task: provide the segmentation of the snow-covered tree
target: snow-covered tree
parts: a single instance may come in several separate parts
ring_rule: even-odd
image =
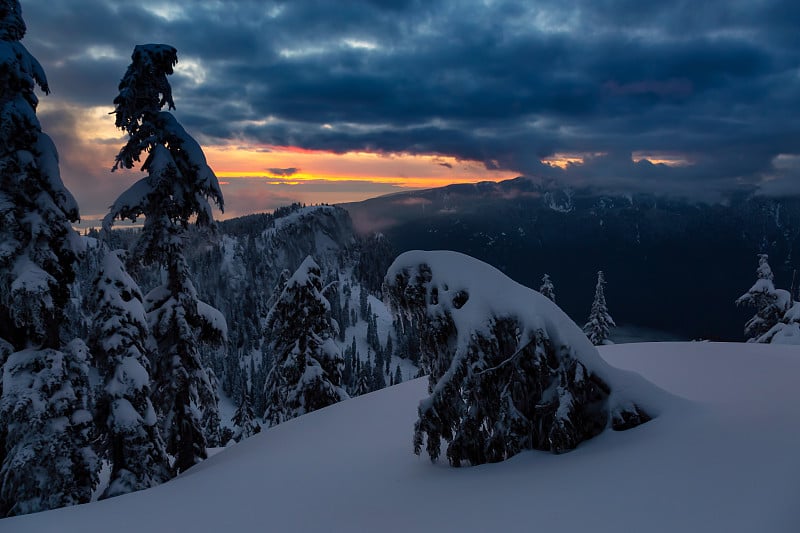
[[[549,275],[545,273],[542,279],[542,283],[539,289],[540,293],[555,303],[556,299],[554,287]]]
[[[199,354],[199,342],[222,343],[227,335],[226,321],[219,311],[199,300],[184,255],[185,232],[192,218],[198,226],[207,226],[213,223],[210,199],[222,209],[223,199],[216,176],[207,163],[201,148],[169,112],[161,111],[162,107],[174,108],[168,77],[177,61],[176,48],[161,44],[136,45],[131,62],[119,86],[119,94],[114,101],[117,127],[128,133],[129,139],[117,156],[114,168],[132,168],[145,152],[147,156],[141,168],[148,173],[119,197],[104,220],[104,228],[110,228],[115,218],[135,220],[141,216],[145,217],[143,229],[134,249],[134,256],[146,263],[161,265],[165,282],[146,295],[145,302],[149,326],[157,342],[158,355],[153,365],[154,398],[168,452],[175,456],[175,467],[178,472],[184,471],[206,457],[206,437],[203,422],[209,411],[217,411],[216,394]]]
[[[238,442],[251,436],[257,434],[261,431],[261,427],[257,420],[251,404],[250,396],[246,389],[244,390],[239,404],[232,420],[235,426],[233,439]]]
[[[421,358],[429,371],[428,396],[420,402],[413,443],[418,455],[424,446],[433,461],[440,456],[442,439],[448,443],[446,454],[452,466],[502,461],[524,449],[550,450],[556,453],[567,451],[609,427],[621,430],[646,422],[651,417],[631,399],[631,376],[621,376],[611,371],[579,328],[555,304],[537,292],[517,284],[492,267],[473,258],[453,252],[414,252],[401,254],[388,270],[383,290],[394,311],[419,324]]]
[[[398,384],[403,382],[403,378],[401,369],[399,364],[397,364],[393,379],[393,384]]]
[[[781,320],[755,341],[759,343],[784,344],[800,345],[800,302],[793,302],[793,305],[785,313]]]
[[[164,482],[172,476],[169,460],[158,427],[156,413],[151,402],[150,367],[149,357],[153,352],[141,291],[126,270],[119,251],[106,253],[97,275],[90,304],[95,311],[93,318],[90,344],[103,385],[97,401],[98,425],[104,432],[104,447],[111,463],[110,482],[102,497],[110,497],[151,487]]]
[[[583,329],[590,341],[595,345],[602,345],[609,342],[609,337],[610,329],[616,325],[607,308],[604,292],[605,281],[603,272],[598,270],[595,294],[588,320]]]
[[[98,481],[99,461],[92,447],[94,428],[89,377],[89,353],[85,344],[76,338],[62,350],[47,348],[31,348],[11,353],[5,364],[3,379],[3,395],[0,401],[0,418],[6,431],[5,456],[0,473],[0,516],[18,515],[70,505],[89,502],[92,492]]]
[[[20,42],[26,30],[18,0],[0,0],[0,339],[4,339],[20,351],[33,344],[57,350],[61,344],[62,311],[68,302],[71,284],[75,278],[74,264],[81,249],[80,240],[70,225],[79,219],[77,203],[61,181],[56,149],[50,138],[43,133],[35,112],[39,101],[33,90],[38,85],[44,93],[50,93],[43,68]]]
[[[97,479],[97,460],[89,444],[92,437],[91,392],[88,382],[88,350],[80,340],[64,345],[66,332],[63,314],[69,300],[81,243],[71,224],[79,219],[77,203],[61,181],[56,147],[43,131],[36,115],[38,101],[34,88],[50,92],[43,68],[20,41],[27,32],[18,0],[0,0],[0,350],[2,369],[0,405],[0,516],[20,514],[88,501]]]
[[[774,276],[768,261],[768,254],[758,254],[759,264],[757,270],[757,280],[750,289],[736,300],[736,304],[756,308],[756,314],[746,322],[744,332],[748,342],[769,342],[766,335],[772,328],[778,324],[791,305],[791,297],[788,291],[776,289],[773,282]]]
[[[267,318],[267,326],[270,330],[271,348],[274,358],[274,366],[267,379],[266,394],[269,401],[265,419],[271,425],[308,413],[335,403],[349,397],[342,386],[343,357],[334,341],[334,332],[328,317],[330,309],[329,303],[322,293],[322,283],[320,269],[312,257],[308,256],[288,280]]]

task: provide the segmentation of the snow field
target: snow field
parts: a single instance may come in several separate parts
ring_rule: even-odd
[[[355,398],[281,424],[222,452],[162,486],[105,501],[0,521],[3,533],[107,532],[111,526],[118,533],[190,531],[196,532],[297,531],[577,531],[610,532],[628,531],[787,532],[800,531],[800,511],[796,504],[800,483],[800,403],[786,400],[796,396],[796,376],[800,375],[800,354],[796,348],[747,344],[685,343],[651,343],[601,347],[602,358],[620,368],[636,371],[666,390],[690,401],[675,401],[654,421],[625,432],[607,431],[569,453],[524,452],[503,463],[456,469],[412,455],[411,438],[417,402],[426,395],[424,380],[417,380]]]

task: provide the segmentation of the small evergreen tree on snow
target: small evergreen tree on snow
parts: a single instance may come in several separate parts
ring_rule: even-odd
[[[239,405],[232,420],[235,426],[233,437],[235,441],[239,442],[261,432],[261,427],[257,420],[251,404],[249,393],[246,388],[243,392]]]
[[[393,381],[394,384],[398,384],[403,382],[403,378],[401,369],[399,363],[396,367],[396,368],[394,376]]]
[[[366,361],[362,362],[359,368],[356,383],[354,389],[354,396],[360,396],[368,393],[375,389],[372,388],[373,369],[369,357]]]
[[[381,354],[376,352],[375,362],[372,367],[371,390],[379,390],[386,387],[386,381],[384,371],[384,362]]]
[[[583,329],[590,341],[595,345],[600,345],[608,343],[610,329],[616,326],[613,319],[610,315],[607,308],[604,292],[605,281],[603,272],[598,270],[595,294],[590,314],[588,320]]]
[[[756,314],[746,323],[744,332],[748,342],[769,342],[765,336],[772,328],[778,324],[791,305],[791,296],[786,290],[776,289],[773,282],[774,276],[768,261],[768,254],[758,254],[759,264],[757,270],[757,280],[750,289],[736,300],[736,304],[756,308]]]
[[[64,318],[82,242],[69,224],[79,219],[77,203],[61,181],[56,148],[37,120],[37,86],[45,93],[50,92],[43,68],[20,41],[27,32],[18,0],[0,0],[0,365],[0,429],[0,516],[20,514],[88,501],[97,479],[97,459],[89,444],[93,434],[92,399],[88,381],[88,352],[81,340],[64,345],[67,330]]]
[[[317,410],[347,398],[347,394],[342,385],[343,358],[334,340],[334,332],[329,319],[330,305],[322,293],[322,283],[319,266],[309,255],[288,281],[267,318],[267,326],[270,330],[271,347],[275,363],[267,379],[266,394],[269,402],[265,420],[271,425]]]
[[[210,200],[222,208],[223,198],[214,172],[208,167],[201,148],[169,112],[160,111],[163,107],[174,108],[168,77],[177,61],[176,49],[168,45],[150,44],[136,46],[132,55],[132,61],[119,85],[119,94],[114,101],[117,127],[128,133],[128,141],[117,156],[114,168],[132,168],[145,152],[147,157],[141,167],[147,174],[119,197],[104,221],[104,227],[109,229],[115,218],[135,220],[141,216],[145,217],[143,228],[134,248],[134,255],[145,263],[161,265],[164,273],[163,283],[145,296],[145,304],[149,326],[157,342],[158,354],[153,365],[154,398],[168,452],[175,456],[175,467],[180,473],[205,458],[207,441],[203,421],[219,407],[215,404],[216,393],[200,358],[199,342],[224,343],[227,331],[224,317],[215,309],[199,300],[184,255],[185,233],[192,218],[199,227],[213,224]]]
[[[545,273],[542,279],[542,283],[539,289],[540,293],[555,303],[556,299],[554,287],[549,275]]]
[[[90,338],[90,345],[102,383],[97,403],[98,425],[104,433],[104,447],[111,463],[110,482],[102,497],[111,497],[151,487],[167,481],[172,475],[168,457],[157,424],[157,417],[152,404],[148,357],[152,349],[142,295],[138,286],[128,274],[118,252],[108,252],[99,268],[90,304],[95,310]]]

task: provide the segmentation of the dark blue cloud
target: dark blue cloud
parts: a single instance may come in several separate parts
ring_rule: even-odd
[[[321,0],[197,2],[132,2],[101,0],[28,0],[23,8],[30,32],[24,41],[47,69],[55,97],[82,105],[109,105],[135,43],[163,41],[178,47],[180,61],[173,82],[180,120],[203,141],[239,139],[336,151],[362,150],[440,154],[481,161],[489,168],[503,168],[529,175],[622,187],[638,187],[677,192],[755,187],[770,178],[772,190],[791,190],[790,182],[800,184],[796,168],[776,165],[780,154],[800,154],[800,34],[797,30],[800,8],[797,2],[740,0],[656,2],[624,0],[457,1]],[[540,159],[559,153],[596,154],[584,163],[562,170],[543,165]],[[632,160],[639,153],[682,157],[690,163],[676,168]]]

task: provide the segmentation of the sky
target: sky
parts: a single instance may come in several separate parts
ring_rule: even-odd
[[[23,42],[44,66],[53,93],[41,99],[38,113],[44,129],[54,140],[60,152],[62,177],[79,202],[84,218],[103,215],[116,196],[142,174],[138,171],[109,172],[124,137],[113,126],[112,103],[135,44],[166,43],[178,48],[179,62],[171,79],[178,120],[201,144],[224,189],[227,216],[269,210],[292,201],[339,203],[414,188],[524,176],[626,192],[643,190],[699,198],[718,198],[742,190],[774,195],[800,193],[800,2],[751,0],[644,2],[637,0],[395,0],[191,1],[21,0],[28,31]]]

